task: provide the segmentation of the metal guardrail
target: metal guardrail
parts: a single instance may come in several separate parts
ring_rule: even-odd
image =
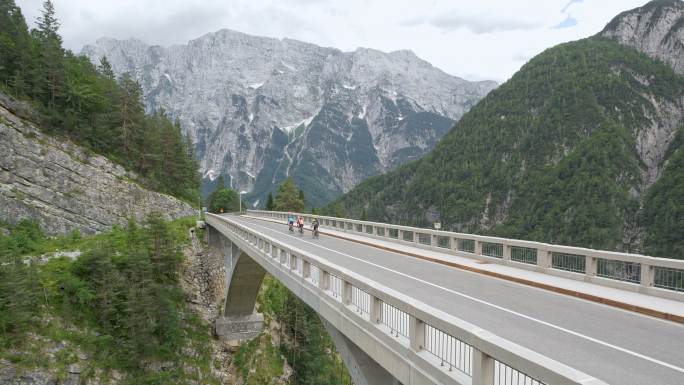
[[[684,270],[674,269],[656,266],[655,269],[654,285],[660,288],[684,292]]]
[[[417,358],[450,376],[455,376],[457,372],[470,377],[470,385],[521,385],[525,384],[606,385],[603,382],[499,337],[414,299],[305,251],[291,247],[287,244],[244,226],[229,218],[208,214],[207,223],[218,230],[225,229],[245,252],[257,258],[261,255],[281,266],[281,270],[304,278],[301,282],[309,284],[312,290],[320,290],[321,294],[333,297],[371,327],[381,325],[396,343],[415,352]],[[291,260],[299,261],[301,268],[291,269]],[[281,259],[283,252],[287,257]],[[436,358],[429,361],[426,357]]]
[[[342,300],[342,280],[338,277],[333,274],[329,274],[328,276],[329,278],[328,285],[331,295],[335,298],[340,301]]]
[[[399,337],[400,335],[409,339],[409,314],[385,302],[382,302],[380,322],[385,325],[390,329],[390,333]]]
[[[645,293],[666,298],[684,301],[684,260],[651,257],[643,255],[590,249],[537,242],[460,233],[365,221],[315,215],[336,230],[398,243],[464,256],[468,256],[497,263],[513,265],[517,267],[578,280],[589,281],[597,284]],[[247,210],[247,214],[279,220],[286,220],[287,213],[256,210]],[[314,218],[312,214],[294,213],[310,220]]]
[[[428,324],[425,324],[425,344],[424,348],[440,360],[440,366],[447,366],[449,371],[455,369],[460,371],[467,375],[472,375],[472,355],[473,348],[468,344]]]
[[[368,320],[370,316],[370,302],[371,298],[369,294],[358,288],[352,285],[351,292],[351,298],[350,303],[355,307],[357,312],[362,315]]]

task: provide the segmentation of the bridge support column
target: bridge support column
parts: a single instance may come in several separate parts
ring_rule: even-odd
[[[217,319],[215,323],[215,331],[217,336],[226,341],[238,343],[241,341],[253,339],[259,335],[263,329],[264,321],[263,315],[258,313],[254,313],[246,316],[224,316]]]
[[[364,352],[360,348],[341,333],[331,324],[321,317],[320,318],[323,324],[332,339],[341,358],[347,368],[352,380],[352,383],[356,385],[402,385],[388,371],[383,368]]]
[[[224,314],[215,321],[215,334],[222,339],[233,343],[254,338],[260,334],[263,328],[263,316],[255,312],[255,303],[258,292],[265,274],[265,270],[249,256],[243,253],[239,247],[210,227],[209,244],[223,254],[226,273],[226,299],[224,307]]]

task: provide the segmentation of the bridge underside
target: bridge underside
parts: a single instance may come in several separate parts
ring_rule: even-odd
[[[259,335],[263,328],[263,316],[255,312],[255,303],[262,282],[266,272],[259,264],[242,252],[236,245],[209,226],[207,229],[210,246],[216,249],[223,254],[226,274],[226,280],[225,285],[227,293],[222,317],[216,320],[215,331],[220,338],[229,342],[238,343],[243,340],[251,339]]]
[[[260,334],[263,328],[263,316],[255,311],[256,300],[261,285],[266,272],[262,266],[228,239],[211,227],[207,227],[210,248],[214,248],[224,255],[227,294],[223,316],[216,321],[215,328],[216,334],[222,339],[232,343],[236,343],[254,338]],[[359,385],[402,385],[393,376],[360,348],[321,316],[321,321],[328,332],[348,370],[354,384]]]
[[[328,332],[335,345],[337,350],[351,377],[353,385],[401,385],[401,383],[397,380],[355,344],[328,322],[324,318],[320,317],[321,321]]]

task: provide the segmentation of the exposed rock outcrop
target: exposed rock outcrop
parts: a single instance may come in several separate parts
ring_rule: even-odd
[[[0,218],[13,224],[24,218],[32,218],[39,222],[43,230],[50,234],[64,233],[76,229],[84,233],[92,233],[108,229],[115,224],[125,224],[129,216],[140,220],[152,211],[159,211],[169,219],[192,215],[196,212],[187,204],[173,197],[151,191],[136,183],[138,176],[104,157],[90,153],[83,148],[69,141],[44,134],[28,121],[17,116],[0,104]]]
[[[219,250],[203,247],[193,229],[191,236],[193,247],[185,250],[185,260],[182,270],[182,278],[181,283],[186,297],[186,301],[190,309],[200,315],[203,321],[212,326],[221,313],[226,296],[226,272],[224,259]],[[211,339],[211,346],[213,350],[212,356],[214,363],[212,367],[214,376],[221,379],[226,384],[232,384],[236,383],[235,369],[233,365],[233,358],[236,348],[219,339]]]
[[[213,180],[221,173],[234,189],[252,191],[245,199],[263,203],[268,192],[274,190],[285,177],[292,176],[306,192],[310,205],[319,206],[369,177],[421,156],[434,147],[438,141],[466,111],[497,85],[493,81],[471,82],[445,73],[408,51],[383,52],[362,48],[347,52],[288,39],[277,39],[254,36],[228,30],[221,30],[198,38],[183,45],[168,47],[151,46],[137,40],[100,39],[93,45],[84,47],[83,53],[96,63],[105,55],[118,75],[128,71],[139,80],[143,88],[148,109],[164,109],[172,116],[180,119],[184,130],[198,143],[198,154],[206,181]]]
[[[631,46],[648,55],[666,62],[679,74],[684,74],[684,3],[680,0],[654,0],[641,7],[621,13],[610,22],[599,35],[614,39],[622,44]]]

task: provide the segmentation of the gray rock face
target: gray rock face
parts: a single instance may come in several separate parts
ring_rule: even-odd
[[[643,6],[623,13],[614,18],[599,35],[611,38],[623,44],[631,46],[638,50],[663,61],[671,66],[679,74],[684,74],[684,3],[680,0],[654,0]]]
[[[94,63],[106,55],[117,75],[130,71],[142,84],[148,110],[163,108],[172,116],[180,119],[183,127],[197,143],[202,170],[207,180],[213,180],[222,173],[234,188],[253,192],[246,198],[258,203],[287,176],[293,176],[306,191],[311,205],[319,205],[348,190],[363,179],[421,156],[434,147],[436,143],[466,111],[497,85],[493,82],[471,82],[446,74],[408,51],[386,53],[369,49],[345,52],[288,39],[282,40],[252,36],[228,30],[223,30],[200,37],[186,44],[169,47],[149,46],[138,40],[122,41],[104,38],[82,50]]]
[[[58,139],[41,133],[35,126],[11,113],[0,103],[0,184],[0,218],[11,223],[17,222],[23,218],[33,218],[39,222],[44,231],[50,234],[62,233],[77,229],[84,233],[91,233],[107,229],[116,224],[125,224],[130,215],[140,220],[152,211],[161,211],[168,219],[195,214],[194,210],[187,204],[169,196],[147,190],[136,183],[137,176],[105,158],[88,153],[82,148],[68,141]]]

